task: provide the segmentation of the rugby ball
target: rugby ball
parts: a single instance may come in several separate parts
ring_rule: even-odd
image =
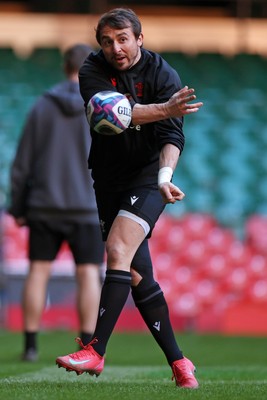
[[[132,111],[130,103],[126,96],[118,92],[110,91],[102,91],[95,94],[90,100],[87,107],[87,119],[90,126],[92,128],[97,132],[104,135],[114,135],[119,134],[126,130],[129,126],[131,121],[132,115]]]

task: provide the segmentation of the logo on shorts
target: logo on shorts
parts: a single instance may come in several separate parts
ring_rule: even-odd
[[[100,316],[101,317],[102,317],[106,310],[102,307],[99,312]]]
[[[131,206],[132,205],[140,198],[136,196],[132,196],[130,198],[131,202]]]

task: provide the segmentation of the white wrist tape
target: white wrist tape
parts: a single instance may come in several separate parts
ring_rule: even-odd
[[[161,167],[158,173],[158,186],[159,186],[164,183],[169,182],[171,181],[173,173],[173,171],[171,167]]]

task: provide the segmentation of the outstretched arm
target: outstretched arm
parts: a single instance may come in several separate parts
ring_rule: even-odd
[[[167,102],[158,104],[147,104],[147,105],[136,103],[133,108],[132,115],[132,121],[134,125],[141,125],[147,123],[154,122],[162,120],[169,118],[182,117],[182,116],[197,112],[203,104],[202,102],[192,103],[188,103],[197,99],[193,88],[189,88],[186,86],[180,90],[173,95]]]

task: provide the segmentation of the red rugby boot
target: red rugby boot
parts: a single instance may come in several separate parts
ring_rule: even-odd
[[[184,358],[176,361],[172,363],[172,367],[173,375],[172,379],[175,379],[176,383],[176,385],[183,388],[187,388],[196,389],[199,385],[194,375],[195,371],[196,370],[194,365],[190,360],[185,357]]]
[[[75,371],[78,376],[85,372],[89,373],[91,375],[99,376],[103,370],[104,366],[104,357],[101,356],[93,349],[92,344],[98,342],[96,338],[92,340],[89,344],[85,345],[84,346],[80,338],[75,338],[76,342],[83,348],[76,352],[63,356],[57,357],[56,362],[57,366],[65,368],[68,371]]]

